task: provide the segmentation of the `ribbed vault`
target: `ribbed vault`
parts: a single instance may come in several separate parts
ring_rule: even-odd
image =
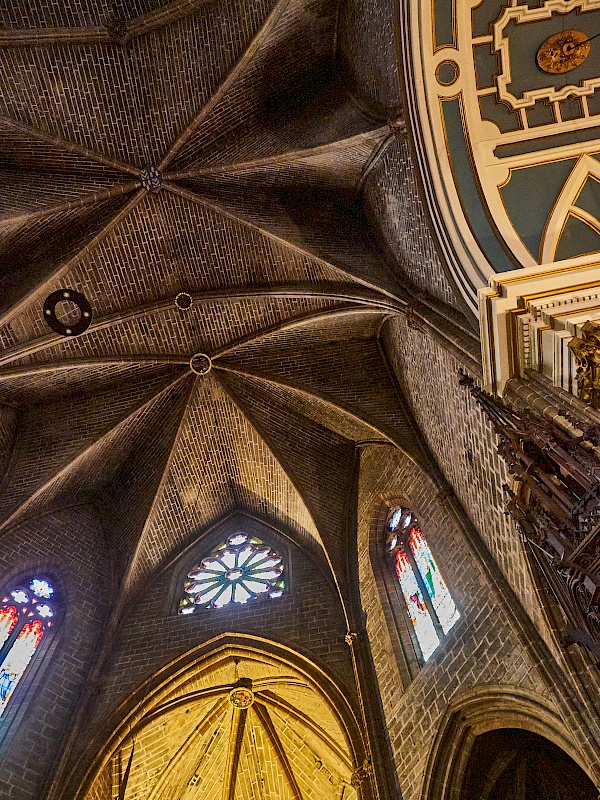
[[[382,323],[407,301],[401,285],[374,243],[359,198],[364,179],[390,142],[390,130],[364,104],[374,90],[343,73],[359,69],[349,41],[352,19],[362,19],[355,2],[343,18],[344,58],[336,55],[338,8],[328,0],[235,0],[137,3],[29,3],[26,10],[0,11],[0,344],[0,400],[6,407],[5,419],[0,534],[26,519],[62,505],[92,501],[105,510],[105,525],[124,592],[165,564],[202,531],[235,507],[269,519],[329,561],[341,586],[345,583],[347,499],[353,479],[355,442],[390,441],[426,463],[399,389],[388,370],[378,337]],[[49,328],[42,305],[51,292],[68,289],[85,295],[93,310],[92,324],[78,336],[60,335]],[[67,325],[77,322],[78,310],[67,300],[56,307],[57,318]],[[190,369],[190,359],[198,352],[211,358],[206,375]],[[264,721],[253,711],[247,729],[269,739]],[[399,113],[389,84],[377,108]],[[184,292],[190,307],[177,307],[175,297]],[[243,744],[240,764],[251,757]]]
[[[356,760],[339,716],[322,690],[297,669],[266,655],[229,649],[205,661],[197,673],[188,675],[155,704],[151,704],[136,724],[111,754],[102,756],[103,766],[84,798],[96,797],[108,771],[112,774],[112,795],[130,798],[197,800],[331,800],[356,800],[356,790],[351,784]],[[235,707],[240,701],[250,704],[246,707]]]

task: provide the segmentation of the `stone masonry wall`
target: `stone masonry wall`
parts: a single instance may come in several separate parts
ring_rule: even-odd
[[[522,544],[512,521],[504,512],[502,485],[509,480],[506,466],[496,451],[496,439],[492,426],[466,390],[458,385],[459,369],[465,367],[458,358],[446,350],[426,332],[408,325],[405,317],[396,317],[385,325],[382,338],[394,370],[430,449],[452,487],[508,581],[548,645],[556,650],[524,553]]]
[[[0,553],[0,570],[4,587],[24,574],[39,570],[53,576],[63,592],[64,616],[55,633],[55,643],[41,663],[32,662],[3,717],[3,725],[10,725],[12,716],[16,713],[15,725],[10,727],[0,747],[0,797],[4,800],[39,800],[43,795],[43,786],[54,768],[77,705],[81,688],[89,670],[105,615],[108,592],[106,562],[102,532],[96,516],[90,510],[79,508],[46,514],[4,534],[2,549]],[[23,690],[23,705],[19,701],[19,689]]]
[[[358,534],[360,591],[394,762],[401,788],[403,800],[417,800],[420,796],[424,772],[432,743],[449,700],[456,693],[480,684],[506,684],[520,686],[547,696],[543,682],[502,612],[480,567],[472,556],[462,536],[437,498],[435,486],[408,457],[386,446],[371,445],[362,451],[358,507]],[[394,653],[394,645],[384,615],[370,555],[370,539],[374,534],[382,503],[382,496],[391,493],[404,496],[417,515],[439,566],[461,613],[460,619],[405,691]]]
[[[0,408],[0,478],[3,477],[12,455],[17,426],[17,413],[15,409],[7,406],[2,405]]]
[[[354,680],[349,649],[344,640],[347,629],[338,596],[318,566],[298,547],[255,520],[235,515],[219,526],[219,542],[240,529],[257,536],[283,554],[289,552],[288,575],[288,590],[284,596],[275,600],[259,600],[243,605],[234,604],[220,609],[209,609],[190,616],[177,615],[177,601],[182,589],[184,574],[209,553],[218,542],[212,536],[202,543],[201,539],[189,553],[147,585],[125,612],[111,651],[110,665],[103,676],[99,704],[94,714],[94,727],[99,725],[145,680],[174,659],[224,632],[253,634],[294,648],[328,671],[350,698],[354,695]]]
[[[383,250],[388,256],[390,262],[396,264],[401,277],[409,281],[415,290],[425,292],[460,310],[461,306],[456,297],[456,292],[445,274],[428,227],[424,208],[418,189],[417,178],[406,141],[394,141],[387,148],[366,179],[363,191],[363,200],[365,212]]]

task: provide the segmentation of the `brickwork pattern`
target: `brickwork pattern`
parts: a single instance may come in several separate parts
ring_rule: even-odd
[[[0,475],[3,478],[12,455],[17,430],[18,418],[16,409],[4,405],[0,405]]]
[[[415,289],[428,293],[441,300],[460,309],[454,289],[446,277],[428,227],[421,199],[418,191],[417,178],[406,141],[395,141],[387,149],[366,180],[364,191],[364,203],[367,216],[379,236],[382,247],[389,253],[401,275],[408,279]]]
[[[145,364],[127,363],[99,363],[95,364],[57,364],[54,369],[43,374],[37,373],[26,366],[19,367],[5,371],[2,380],[2,397],[8,402],[21,409],[21,414],[26,414],[35,407],[58,404],[65,401],[65,398],[78,398],[78,404],[84,405],[86,394],[100,393],[111,385],[113,393],[129,395],[134,387],[144,384],[152,386],[158,377],[159,381],[155,386],[160,387],[160,376],[156,367]],[[167,367],[163,371],[163,377],[175,379],[182,372],[172,367]],[[32,421],[36,421],[36,413],[32,411]]]
[[[88,30],[104,21],[105,3],[34,1],[24,10],[0,7],[0,72],[1,154],[0,259],[10,274],[0,317],[0,400],[17,405],[19,425],[1,507],[7,569],[23,555],[6,520],[27,522],[26,552],[51,552],[69,574],[85,575],[88,588],[72,630],[79,649],[39,691],[48,738],[38,761],[30,724],[19,726],[0,770],[0,796],[34,800],[54,763],[90,659],[105,592],[99,576],[110,568],[118,597],[110,597],[112,614],[124,612],[115,643],[104,643],[103,692],[94,722],[100,724],[154,671],[227,628],[275,639],[303,652],[334,674],[350,697],[354,685],[343,610],[325,575],[332,564],[346,593],[348,517],[357,439],[399,439],[413,455],[420,449],[409,436],[403,402],[389,382],[375,342],[382,316],[402,309],[406,279],[450,303],[453,299],[427,237],[405,146],[394,145],[371,172],[365,188],[367,217],[357,195],[364,173],[388,132],[359,109],[364,102],[381,109],[390,106],[395,75],[378,87],[390,56],[391,5],[384,3],[372,36],[361,25],[375,13],[371,0],[348,6],[341,24],[346,69],[360,70],[370,57],[361,46],[367,39],[375,68],[360,78],[340,74],[335,47],[337,6],[329,0],[249,0],[186,4],[130,25],[126,44],[107,30]],[[261,603],[184,618],[172,613],[172,564],[184,548],[235,507],[270,520],[293,537],[290,590],[278,603]],[[68,339],[49,332],[41,307],[50,292],[67,287],[83,292],[93,306],[94,320],[84,335]],[[418,419],[437,453],[434,400],[445,397],[402,375],[413,398],[425,390],[429,410]],[[45,512],[92,499],[103,521],[103,536],[92,536],[72,510]],[[162,189],[150,194],[140,187],[139,170],[151,161],[162,171]],[[201,350],[213,357],[213,371],[205,377],[191,376],[189,359]],[[159,0],[137,0],[122,11],[127,20],[160,8]],[[9,454],[14,419],[7,411],[0,453]],[[194,295],[191,310],[176,309],[173,297],[182,290]],[[522,669],[508,653],[506,669]],[[381,234],[375,242],[366,217]],[[403,263],[396,275],[387,264]]]
[[[92,305],[95,317],[102,317],[162,300],[171,302],[181,289],[195,293],[282,283],[342,282],[343,276],[329,265],[287,247],[240,222],[224,218],[205,206],[189,203],[169,192],[144,199],[91,253],[84,253],[67,273],[48,285],[47,293],[68,286],[78,287]],[[45,335],[47,331],[39,311],[42,300],[18,315],[4,328],[14,343]]]
[[[51,570],[64,590],[65,615],[56,633],[56,646],[35,676],[34,684],[27,686],[27,672],[23,679],[27,692],[24,718],[10,732],[10,747],[4,742],[0,755],[0,796],[17,800],[40,800],[42,788],[58,755],[61,742],[76,709],[82,684],[86,677],[94,654],[109,599],[108,579],[102,532],[98,519],[89,511],[78,509],[49,514],[13,530],[4,538],[0,562],[0,571],[4,579],[33,569]],[[13,712],[10,707],[6,712],[5,723]]]
[[[365,164],[372,155],[373,148],[379,146],[388,134],[387,128],[382,127],[348,138],[334,141],[322,146],[298,152],[287,152],[260,159],[217,167],[209,167],[175,174],[186,180],[192,188],[214,190],[218,187],[223,190],[229,189],[234,193],[249,193],[271,191],[285,191],[293,187],[297,190],[322,192],[326,190],[335,191],[338,196],[343,192],[354,193],[359,186]]]
[[[41,275],[53,270],[55,264],[64,261],[87,246],[109,222],[126,201],[126,197],[119,195],[105,198],[77,207],[60,210],[51,207],[41,216],[35,215],[11,217],[0,223],[0,250],[2,254],[2,267],[0,271],[2,294],[0,309],[4,312],[26,292],[34,289]],[[2,326],[0,340],[5,347],[14,344],[18,339],[11,327]],[[39,307],[36,311],[36,320],[40,317]]]
[[[362,450],[358,510],[358,536],[360,591],[390,742],[404,800],[415,800],[419,797],[427,756],[448,701],[456,693],[478,684],[508,684],[522,686],[544,695],[549,693],[493,597],[479,565],[470,554],[462,536],[437,498],[434,484],[406,457],[388,447],[372,446]],[[371,537],[386,534],[377,528],[383,498],[391,494],[401,495],[417,515],[434,555],[461,613],[461,618],[405,691],[394,653],[394,646],[382,608],[381,599],[371,560]],[[400,607],[395,613],[405,613]]]
[[[224,212],[247,220],[273,236],[287,241],[300,250],[312,254],[337,268],[349,280],[355,279],[369,286],[397,293],[399,288],[382,257],[374,247],[360,206],[349,202],[347,194],[333,193],[326,191],[306,192],[294,187],[285,192],[271,195],[258,191],[248,194],[233,191],[205,192],[211,202],[215,202]],[[344,236],[339,237],[339,231],[344,231]]]
[[[363,103],[384,118],[398,116],[401,107],[400,86],[394,24],[396,12],[393,0],[350,0],[341,6],[338,34],[339,40],[339,55],[352,90]]]
[[[496,440],[491,425],[466,391],[458,385],[458,373],[463,364],[424,331],[409,327],[404,318],[398,318],[387,324],[383,334],[387,351],[399,380],[405,388],[407,398],[421,430],[434,456],[497,563],[550,647],[555,647],[540,606],[540,601],[531,576],[519,537],[512,521],[504,512],[502,485],[509,480],[506,466],[496,451]]]
[[[170,165],[177,169],[188,169],[200,165],[252,160],[288,151],[314,147],[331,142],[334,129],[339,140],[365,131],[365,121],[348,103],[332,81],[331,61],[336,13],[335,7],[323,0],[291,0],[275,9],[256,42],[255,52],[251,59],[241,60],[236,67],[235,81],[225,82],[198,120],[196,125]],[[277,125],[265,125],[265,114],[277,115]],[[291,96],[297,101],[290,107]]]
[[[169,464],[169,471],[156,499],[139,541],[135,575],[143,575],[152,572],[174,551],[187,544],[194,533],[214,523],[223,513],[238,507],[261,514],[275,515],[304,538],[311,535],[320,541],[320,536],[302,498],[268,445],[216,380],[210,375],[198,378]]]
[[[13,84],[12,95],[0,103],[0,113],[46,132],[127,163],[131,161],[140,168],[149,163],[156,163],[189,122],[194,109],[189,106],[192,97],[199,111],[247,48],[269,11],[270,0],[226,0],[217,6],[208,3],[197,13],[132,39],[127,48],[111,45],[80,45],[76,48],[61,47],[13,48],[5,54],[0,65],[0,83],[5,84],[11,76],[20,75],[23,83]],[[75,104],[69,98],[78,98]]]
[[[10,185],[7,180],[0,188],[0,221],[5,215],[32,214],[52,206],[81,201],[85,198],[113,188],[122,176],[116,174],[112,174],[107,170],[97,170],[96,174],[77,175],[58,172],[55,164],[47,174],[28,174],[10,173]],[[4,152],[1,165],[10,167],[10,155]]]
[[[122,178],[122,169],[103,158],[97,153],[89,153],[75,144],[56,139],[13,119],[2,117],[0,121],[0,129],[3,145],[1,160],[2,168],[11,173],[11,180],[15,179],[18,186],[23,176],[19,174],[19,168],[30,173],[29,177],[34,180],[37,172],[47,179],[51,193],[63,177],[68,181],[70,175],[76,174],[87,180],[91,177],[98,178],[100,184],[107,186],[111,178],[115,184]],[[10,192],[3,186],[3,195],[8,206],[10,199]],[[57,196],[56,201],[62,201]]]
[[[33,0],[24,4],[3,3],[0,7],[0,27],[13,28],[53,28],[99,26],[105,24],[107,19],[115,13],[115,9],[127,19],[132,19],[160,8],[167,4],[169,0],[131,0],[114,2],[110,0],[41,0]]]
[[[275,335],[262,340],[260,348],[239,348],[229,356],[218,360],[217,365],[242,373],[246,373],[287,385],[295,386],[345,409],[354,416],[363,419],[392,440],[404,446],[414,446],[412,431],[395,386],[384,369],[376,338],[362,339],[360,350],[348,347],[347,341],[321,343],[309,335],[304,343],[296,332],[293,361],[289,357],[289,349],[281,346],[284,337]]]
[[[357,442],[378,440],[387,441],[386,437],[376,429],[357,417],[340,413],[340,407],[307,392],[302,388],[297,389],[275,383],[253,376],[246,375],[245,380],[250,386],[254,383],[275,400],[278,406],[294,408],[297,413],[320,426],[334,432],[338,437]]]
[[[213,353],[255,333],[257,328],[267,328],[317,312],[341,306],[342,302],[326,297],[280,297],[254,298],[250,297],[216,300],[206,305],[198,303],[184,317],[171,300],[162,310],[148,311],[98,327],[77,338],[62,339],[62,343],[44,349],[44,362],[69,358],[92,358],[105,355],[118,361],[147,356],[145,361],[159,360],[161,356],[173,356],[175,361],[186,363],[196,351]],[[27,363],[34,359],[27,357],[12,362],[18,364]],[[56,336],[52,341],[56,342],[62,337]]]
[[[276,405],[268,390],[254,383],[249,393],[249,383],[239,376],[231,373],[221,380],[242,407],[255,428],[269,444],[302,496],[326,547],[327,554],[334,567],[339,581],[344,582],[347,540],[346,523],[346,498],[351,486],[354,449],[351,443],[337,436],[331,431],[299,417],[292,409]]]
[[[283,540],[256,520],[237,517],[220,528],[223,538],[241,528],[267,541],[278,550],[289,550],[289,588],[285,595],[275,601],[258,601],[242,606],[234,605],[189,616],[176,615],[176,605],[185,570],[178,583],[172,579],[189,564],[190,570],[213,546],[202,545],[202,540],[178,563],[153,579],[128,608],[120,625],[103,682],[99,703],[94,718],[98,724],[104,715],[115,709],[127,696],[158,669],[198,645],[225,631],[253,634],[287,644],[310,656],[315,662],[331,672],[349,694],[355,691],[349,647],[343,642],[346,630],[338,598],[319,568],[297,546]]]
[[[163,687],[146,704],[146,721],[135,732],[135,756],[129,776],[128,791],[134,797],[147,797],[151,800],[188,795],[189,799],[216,800],[226,794],[252,797],[256,787],[265,784],[280,800],[291,800],[299,795],[330,800],[338,796],[343,782],[349,783],[354,761],[340,725],[339,706],[323,695],[321,686],[310,679],[300,668],[274,657],[233,644],[177,675],[168,687]],[[248,711],[236,714],[227,700],[227,693],[237,673],[254,683],[255,703]],[[132,749],[127,740],[113,760],[116,788],[120,762],[122,771]],[[86,800],[98,796],[94,792],[97,783],[105,779],[102,773],[85,795]],[[239,761],[233,767],[231,758],[236,749],[236,739],[239,743]],[[156,716],[151,712],[157,705],[169,710]],[[300,790],[295,792],[289,784],[291,775]],[[357,800],[354,791],[346,792],[350,800]],[[287,770],[282,767],[282,754],[287,761]]]
[[[140,384],[132,383],[117,394],[106,390],[91,397],[61,400],[53,404],[34,407],[21,419],[9,481],[5,488],[0,506],[3,517],[38,490],[50,479],[68,466],[94,443],[100,440],[121,422],[146,403],[162,388],[172,382],[176,376],[171,368],[170,374],[159,376],[154,373],[151,380],[146,379]]]

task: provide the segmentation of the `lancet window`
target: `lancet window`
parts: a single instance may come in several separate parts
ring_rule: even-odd
[[[257,538],[240,531],[230,536],[210,552],[188,575],[184,585],[184,592],[179,604],[179,613],[186,615],[204,608],[219,608],[233,603],[244,604],[261,596],[273,599],[281,597],[285,590],[284,559],[268,545]]]
[[[56,594],[51,582],[43,576],[35,575],[15,584],[2,598],[0,608],[0,719],[4,713],[14,692],[45,638],[49,636],[56,619]]]
[[[409,509],[397,507],[391,515],[388,522],[388,535],[386,545],[406,606],[407,611],[424,661],[428,660],[439,644],[444,635],[454,626],[460,615],[448,588],[439,570],[416,517]]]

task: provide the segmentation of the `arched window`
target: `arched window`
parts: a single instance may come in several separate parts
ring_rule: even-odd
[[[188,575],[184,585],[184,594],[179,603],[179,614],[190,614],[201,608],[219,608],[231,603],[243,604],[262,595],[274,599],[283,595],[285,587],[284,566],[282,557],[259,539],[242,532],[236,532],[212,550]]]
[[[0,610],[0,719],[4,712],[18,684],[41,644],[43,639],[48,636],[56,617],[56,602],[55,591],[50,581],[44,577],[36,575],[15,584],[2,599]]]
[[[442,638],[453,626],[460,616],[447,586],[437,566],[415,516],[410,510],[399,506],[391,514],[387,524],[388,532],[386,548],[392,560],[396,576],[400,585],[407,609],[423,659],[426,662],[438,646]]]

